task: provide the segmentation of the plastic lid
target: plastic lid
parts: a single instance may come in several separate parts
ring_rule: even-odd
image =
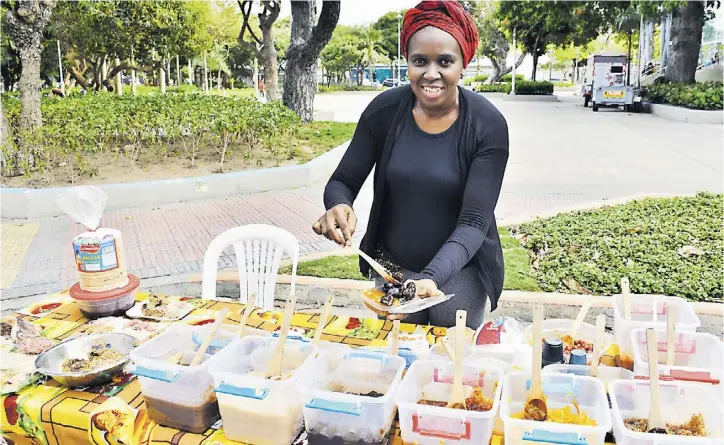
[[[80,289],[80,284],[77,282],[71,287],[70,292],[71,297],[77,300],[86,301],[98,301],[116,298],[127,294],[137,289],[140,285],[140,279],[136,276],[129,273],[128,276],[128,284],[120,288],[99,292],[91,292]]]

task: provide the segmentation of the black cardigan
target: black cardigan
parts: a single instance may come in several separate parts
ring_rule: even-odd
[[[483,96],[459,87],[460,119],[461,124],[457,149],[465,186],[462,206],[456,228],[438,254],[416,278],[430,278],[440,287],[470,261],[477,271],[491,301],[491,310],[495,309],[503,287],[504,269],[501,245],[494,214],[507,162],[509,145],[507,123],[501,113]],[[378,228],[386,190],[386,170],[392,148],[399,135],[405,113],[409,112],[414,104],[412,88],[408,85],[389,90],[377,96],[362,114],[349,147],[325,188],[324,201],[326,210],[340,204],[352,205],[369,174],[375,166],[374,183],[374,196],[367,230],[359,247],[369,255],[378,243]],[[449,257],[443,252],[457,249],[464,261],[451,267]],[[360,271],[366,275],[370,267],[360,259]],[[470,237],[470,229],[479,230],[485,237]]]

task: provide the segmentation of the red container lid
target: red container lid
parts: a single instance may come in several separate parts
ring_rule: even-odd
[[[128,276],[129,280],[127,285],[123,287],[106,291],[98,292],[92,292],[81,289],[79,283],[77,282],[70,288],[70,296],[76,300],[87,301],[98,301],[112,299],[125,295],[137,289],[140,285],[140,279],[136,276],[129,273]]]

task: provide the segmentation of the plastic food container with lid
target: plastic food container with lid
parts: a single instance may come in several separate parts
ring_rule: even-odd
[[[632,381],[611,381],[610,386],[614,435],[617,445],[720,445],[724,440],[724,432],[722,428],[722,419],[724,415],[721,402],[711,399],[711,386],[694,383],[676,381],[670,382],[660,381],[660,404],[662,417],[665,423],[674,425],[687,423],[694,414],[701,414],[707,433],[706,437],[654,434],[633,431],[625,426],[624,420],[630,418],[648,419],[650,411],[650,387],[648,381],[636,380]]]
[[[282,374],[280,380],[263,378],[275,353],[278,338],[250,336],[232,341],[214,357],[214,365],[211,370],[226,437],[231,440],[258,445],[289,445],[302,428],[302,409],[301,396],[296,387],[296,382],[318,353],[318,348],[310,343],[298,341],[287,341],[282,354]]]
[[[667,347],[665,330],[657,329],[658,370],[661,377],[677,380],[707,383],[719,385],[724,374],[724,344],[715,336],[710,334],[697,332],[676,332],[674,340],[674,354],[672,366],[666,366]],[[633,346],[634,358],[634,371],[636,375],[649,376],[649,362],[646,338],[646,330],[638,328],[631,331],[631,342]]]
[[[213,380],[209,371],[216,361],[214,356],[207,351],[203,360],[198,366],[190,367],[179,363],[189,363],[193,358],[198,348],[193,337],[199,335],[204,339],[210,331],[211,325],[191,326],[181,323],[177,323],[131,352],[130,357],[136,367],[131,371],[138,376],[149,417],[158,424],[194,433],[202,433],[220,418],[216,396],[213,390]]]
[[[401,380],[405,364],[404,358],[388,354],[364,351],[328,351],[315,359],[296,383],[302,397],[304,421],[309,445],[334,443],[355,444],[382,444],[392,424],[396,410],[394,395]]]
[[[132,307],[135,303],[136,294],[140,284],[140,279],[136,276],[132,274],[128,274],[128,284],[121,288],[100,292],[90,292],[81,289],[79,283],[74,284],[69,291],[70,295],[77,304],[80,310],[87,318],[92,319],[125,314],[126,310]]]
[[[530,386],[531,376],[530,372],[512,372],[505,376],[502,398],[501,415],[504,425],[505,445],[527,445],[533,442],[553,443],[571,445],[604,445],[606,433],[611,429],[611,416],[604,386],[600,380],[594,378],[569,374],[542,374],[543,390],[546,397],[549,416],[552,409],[568,407],[575,413],[574,400],[587,416],[596,422],[596,426],[556,423],[548,421],[542,422],[516,418],[512,415],[523,412]]]
[[[675,328],[677,332],[687,331],[692,332],[697,330],[700,325],[700,320],[689,303],[682,298],[657,295],[630,295],[631,319],[627,321],[625,317],[625,312],[622,295],[614,295],[613,298],[615,342],[619,345],[622,365],[628,369],[633,370],[634,365],[633,348],[631,341],[631,330],[635,328],[643,328],[666,329],[667,317],[667,308],[672,304],[677,308]]]
[[[454,362],[421,360],[414,363],[407,372],[398,389],[395,399],[398,406],[400,427],[403,443],[426,445],[452,444],[457,445],[477,445],[489,443],[493,432],[494,418],[500,404],[502,372],[467,363],[464,364],[463,383],[466,397],[472,393],[475,387],[479,387],[486,398],[491,400],[492,408],[488,411],[472,411],[417,404],[422,399],[447,402],[451,393],[454,370]]]
[[[601,380],[608,394],[609,388],[609,383],[614,380],[633,380],[635,376],[633,372],[621,367],[611,367],[598,365],[596,378]],[[569,374],[592,377],[592,367],[585,365],[554,364],[544,367],[541,372],[551,374]]]

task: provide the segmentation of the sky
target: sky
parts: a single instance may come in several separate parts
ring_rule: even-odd
[[[408,9],[415,6],[420,0],[341,0],[340,18],[339,23],[345,25],[361,25],[370,24],[389,11],[398,11],[401,9]],[[290,7],[289,2],[283,2],[281,14],[282,17],[290,15]]]

